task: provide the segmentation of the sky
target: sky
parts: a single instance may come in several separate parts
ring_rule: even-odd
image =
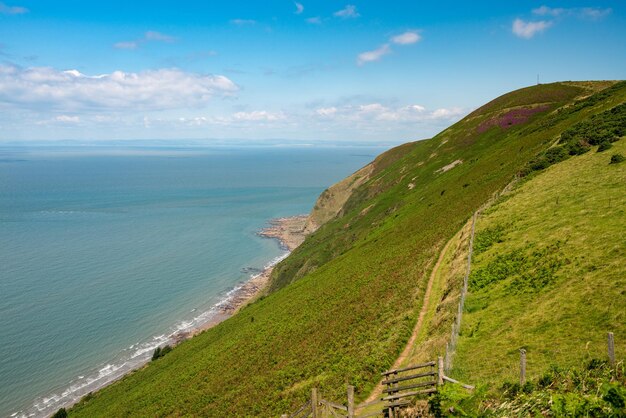
[[[567,80],[626,79],[626,1],[563,1],[559,2],[505,1],[307,1],[277,0],[251,1],[110,1],[105,2],[0,0],[0,141],[69,140],[195,139],[260,141],[269,139],[379,143],[398,143],[430,137],[488,101],[504,93],[533,84]]]

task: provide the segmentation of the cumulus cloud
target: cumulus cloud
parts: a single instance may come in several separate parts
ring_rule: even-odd
[[[238,121],[277,121],[286,119],[286,115],[282,112],[258,111],[253,111],[249,112],[237,112],[233,114],[233,120]]]
[[[59,115],[61,116],[57,116],[54,120],[58,122],[65,123],[69,123],[73,124],[78,123],[80,122],[80,118],[81,117],[77,116]]]
[[[430,111],[423,106],[417,104],[395,107],[386,106],[380,103],[371,103],[356,105],[348,105],[340,107],[324,107],[315,109],[314,114],[317,117],[324,120],[329,120],[351,122],[415,122],[440,120],[449,121],[457,119],[466,114],[466,110],[458,107],[437,109]]]
[[[120,49],[135,49],[139,47],[143,43],[156,41],[157,42],[173,43],[176,39],[175,37],[168,35],[155,31],[147,31],[141,39],[134,40],[130,41],[123,41],[115,43],[113,47]]]
[[[552,22],[548,21],[525,21],[518,18],[513,21],[512,28],[512,32],[517,36],[521,38],[528,39],[532,38],[537,34],[543,32],[547,29],[552,26]]]
[[[567,9],[561,8],[552,8],[544,5],[540,7],[532,10],[532,13],[541,16],[551,16],[556,17],[561,15],[565,13]]]
[[[14,6],[9,6],[2,2],[0,2],[0,14],[6,14],[11,15],[24,14],[29,12],[29,9],[25,8],[26,7]]]
[[[360,16],[356,8],[356,6],[352,5],[347,5],[342,9],[338,11],[337,11],[333,14],[335,17],[339,17],[344,19],[351,18],[356,18]]]
[[[168,69],[150,70],[137,73],[118,71],[112,73],[91,76],[85,75],[76,70],[62,71],[48,67],[23,68],[13,65],[0,65],[0,104],[15,106],[36,110],[62,109],[75,110],[95,110],[99,109],[114,110],[134,109],[139,110],[159,110],[196,107],[202,107],[213,98],[233,95],[238,89],[237,85],[225,76],[206,74],[190,73],[177,69]]]
[[[384,56],[391,53],[393,51],[389,44],[404,45],[409,45],[417,43],[421,40],[421,36],[417,30],[410,30],[390,38],[388,43],[382,45],[377,49],[360,53],[357,57],[357,64],[361,66],[369,62],[378,61]]]
[[[358,55],[357,60],[357,64],[361,66],[366,63],[380,60],[383,56],[388,54],[392,51],[388,44],[385,44],[380,47],[374,50],[370,51],[366,51]]]
[[[541,16],[562,17],[567,16],[571,16],[596,20],[603,18],[612,13],[612,8],[606,8],[586,7],[582,8],[552,8],[544,5],[531,11],[533,14]]]
[[[294,4],[296,8],[295,14],[299,14],[303,13],[304,9],[304,7],[301,3],[297,2],[294,2]]]
[[[336,114],[337,114],[338,110],[337,108],[333,106],[334,107],[320,108],[316,109],[315,112],[318,116],[325,117],[331,117]]]
[[[607,16],[612,13],[612,9],[610,8],[603,9],[599,8],[590,8],[589,7],[580,9],[580,16],[584,18],[588,18],[594,20],[598,20],[603,18]]]
[[[548,21],[544,20],[538,21],[525,21],[519,18],[514,20],[512,26],[512,32],[517,36],[526,39],[530,39],[538,33],[543,32],[561,20],[569,18],[575,18],[596,21],[602,19],[612,13],[612,8],[606,8],[587,7],[581,8],[554,8],[544,5],[532,10],[533,15],[548,17],[553,18]]]
[[[250,112],[240,111],[228,115],[214,116],[204,116],[182,117],[178,118],[176,122],[188,126],[216,126],[229,127],[254,126],[263,126],[274,125],[274,123],[284,121],[288,119],[287,115],[281,111],[255,110]]]
[[[229,22],[232,24],[239,26],[251,25],[256,24],[256,21],[252,19],[233,19]]]
[[[415,31],[407,31],[391,38],[391,41],[396,44],[403,45],[408,45],[416,43],[421,40],[421,36]]]

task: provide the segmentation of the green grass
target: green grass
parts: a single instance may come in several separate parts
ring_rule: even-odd
[[[429,140],[405,145],[378,157],[369,180],[354,190],[337,217],[324,225],[276,269],[273,279],[276,291],[247,307],[230,319],[177,347],[165,356],[96,394],[70,411],[74,416],[274,416],[293,411],[307,399],[313,386],[317,386],[325,399],[342,401],[346,382],[355,385],[357,401],[364,399],[378,381],[381,372],[392,364],[409,338],[421,307],[428,276],[441,249],[467,221],[473,212],[505,185],[536,155],[550,146],[561,133],[583,119],[611,108],[626,101],[626,87],[623,83],[599,100],[557,117],[553,110],[565,105],[572,107],[576,97],[590,95],[593,89],[569,84],[557,83],[532,87],[508,94],[501,105],[493,104],[483,111],[478,111]],[[475,128],[506,106],[531,105],[535,103],[549,104],[549,110],[534,114],[527,123],[504,129],[496,127],[480,134]],[[458,158],[464,162],[447,172],[437,171]]]
[[[476,241],[490,244],[474,256],[470,286],[454,368],[454,376],[471,383],[500,383],[504,380],[514,381],[518,378],[519,348],[527,349],[527,374],[536,379],[551,366],[569,367],[579,365],[591,358],[606,358],[606,340],[608,331],[615,332],[617,357],[626,358],[626,237],[626,165],[609,165],[609,154],[590,152],[555,165],[519,186],[501,203],[497,204],[480,217],[477,226]],[[626,139],[613,144],[616,151],[626,152]]]
[[[620,417],[626,416],[626,377],[624,364],[620,363],[613,367],[600,359],[591,359],[583,364],[573,367],[553,367],[546,371],[538,378],[527,381],[523,386],[518,383],[506,382],[495,391],[488,392],[486,387],[482,386],[471,392],[454,385],[446,385],[430,400],[431,412],[437,411],[436,416],[452,416],[513,417]]]

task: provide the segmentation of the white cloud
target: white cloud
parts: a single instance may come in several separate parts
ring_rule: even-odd
[[[356,18],[360,16],[356,8],[356,6],[352,5],[346,5],[344,8],[334,13],[334,16],[346,19],[347,18]]]
[[[590,8],[588,7],[580,9],[580,13],[581,17],[596,20],[602,19],[612,13],[612,9],[610,8],[603,9],[599,8]]]
[[[118,42],[114,44],[114,47],[120,49],[136,49],[139,45],[140,44],[136,41],[121,41],[123,42]]]
[[[233,19],[229,22],[232,24],[239,26],[251,25],[256,24],[256,21],[252,19]]]
[[[373,122],[415,122],[440,120],[449,121],[455,120],[466,114],[467,110],[457,107],[437,109],[433,111],[429,111],[423,106],[417,104],[395,107],[386,106],[380,103],[368,103],[359,105],[348,105],[340,107],[331,107],[319,108],[314,111],[314,115],[320,119],[327,120],[341,121],[350,123]]]
[[[392,51],[388,44],[385,44],[380,47],[374,50],[370,51],[366,51],[358,55],[357,60],[357,65],[363,65],[366,63],[380,60],[383,56],[388,54]]]
[[[237,121],[277,121],[286,119],[285,113],[281,112],[257,111],[250,112],[237,112],[233,114],[233,119]]]
[[[17,14],[24,14],[29,12],[29,9],[25,8],[26,7],[14,6],[9,6],[2,2],[0,2],[0,14],[16,15]]]
[[[110,74],[87,76],[75,70],[63,71],[48,67],[35,67],[26,69],[12,65],[0,65],[0,104],[44,111],[52,109],[83,110],[105,109],[113,111],[120,110],[160,110],[182,108],[201,107],[205,105],[213,98],[233,95],[238,89],[237,85],[225,76],[184,72],[178,69],[167,69],[151,70],[135,73],[116,71]]]
[[[322,22],[320,16],[316,17],[307,18],[306,21],[307,22],[311,24],[321,24]]]
[[[337,108],[333,106],[334,107],[320,108],[316,109],[315,113],[319,116],[324,117],[330,117],[334,115],[338,112]]]
[[[155,31],[148,31],[144,34],[143,38],[131,41],[124,41],[118,42],[113,45],[115,48],[122,49],[134,49],[138,48],[141,44],[154,41],[159,42],[173,43],[176,39],[175,37],[168,35]]]
[[[582,8],[552,8],[544,5],[531,11],[532,13],[541,16],[561,17],[570,16],[595,20],[603,18],[612,13],[612,8],[606,8],[586,7]]]
[[[294,2],[294,4],[296,8],[295,14],[299,14],[303,13],[304,9],[304,7],[301,3],[297,2]]]
[[[407,31],[391,38],[391,41],[396,44],[403,45],[408,45],[413,44],[421,40],[421,36],[415,31]]]
[[[75,116],[62,114],[48,119],[42,120],[35,122],[36,125],[43,126],[54,126],[52,125],[61,126],[71,126],[78,125],[81,121],[80,116]]]
[[[552,8],[544,5],[540,7],[532,10],[532,13],[541,16],[550,16],[557,17],[561,15],[566,12],[566,9],[560,8]]]
[[[512,28],[512,32],[517,36],[526,39],[530,39],[538,33],[540,33],[552,26],[552,22],[548,21],[543,21],[527,22],[518,18],[513,21]]]
[[[54,118],[55,121],[63,123],[75,124],[80,122],[80,117],[78,116],[61,115]]]
[[[147,31],[145,34],[145,39],[148,41],[159,41],[163,42],[170,43],[175,41],[175,38],[169,35],[164,34],[156,31]]]
[[[440,108],[433,111],[430,115],[432,119],[452,119],[456,118],[465,114],[464,110],[458,107],[454,107],[450,108]]]

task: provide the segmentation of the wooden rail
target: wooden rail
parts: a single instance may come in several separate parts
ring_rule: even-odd
[[[431,361],[429,362],[391,370],[382,373],[385,379],[382,383],[385,387],[382,391],[384,395],[381,399],[383,403],[383,409],[379,414],[392,418],[399,416],[399,409],[411,405],[414,398],[418,396],[429,395],[436,392],[438,383],[443,372],[441,362]],[[422,369],[430,369],[426,371],[419,371]],[[439,375],[439,379],[434,377]]]
[[[390,375],[391,374],[395,374],[407,371],[434,366],[436,363],[433,361],[425,363],[416,365],[404,368],[398,369],[394,369],[381,373],[382,376]]]

